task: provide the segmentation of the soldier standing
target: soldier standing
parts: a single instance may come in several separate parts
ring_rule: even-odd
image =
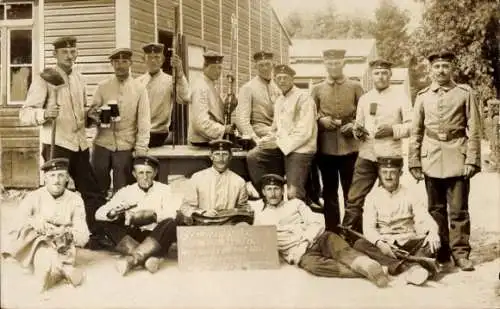
[[[358,101],[364,92],[359,82],[349,80],[343,73],[345,50],[335,50],[331,49],[323,52],[324,63],[329,76],[322,82],[313,88],[311,94],[316,104],[318,112],[318,147],[317,162],[320,170],[323,183],[324,213],[327,230],[333,231],[340,222],[340,214],[338,193],[339,177],[345,200],[347,199],[347,193],[351,185],[356,159],[358,155],[358,142],[354,139],[352,131]]]
[[[53,42],[54,56],[58,62],[55,68],[63,78],[68,87],[64,87],[57,91],[57,102],[55,96],[55,92],[38,74],[34,77],[27,96],[25,104],[21,109],[19,116],[22,123],[28,125],[41,125],[42,129],[40,135],[42,143],[42,155],[45,161],[50,160],[51,136],[51,122],[56,121],[57,128],[54,149],[54,158],[65,158],[69,160],[68,173],[73,178],[77,192],[81,193],[85,206],[87,225],[92,233],[96,233],[94,215],[96,211],[105,201],[105,192],[98,187],[96,177],[89,161],[89,147],[85,131],[86,107],[86,97],[84,77],[73,69],[73,64],[77,57],[77,39],[73,37],[62,37]]]
[[[119,120],[112,121],[109,127],[99,126],[94,142],[94,147],[92,157],[92,162],[100,184],[104,190],[108,190],[111,184],[110,171],[113,170],[113,192],[127,185],[133,183],[132,168],[133,155],[145,155],[148,148],[150,129],[150,107],[147,92],[144,86],[130,76],[130,67],[132,63],[132,51],[127,48],[120,48],[113,51],[109,58],[115,71],[115,75],[99,83],[94,98],[90,113],[95,120],[99,122],[99,112],[104,105],[116,105],[119,112]]]
[[[149,147],[158,147],[164,144],[169,134],[169,127],[171,123],[171,117],[173,105],[172,99],[173,81],[172,77],[161,70],[165,60],[163,52],[165,46],[160,43],[150,43],[143,46],[144,56],[144,61],[149,71],[136,79],[147,88],[150,105],[151,125]],[[185,102],[189,101],[190,93],[188,83],[183,71],[181,60],[177,55],[173,54],[171,60],[172,67],[176,69],[177,87],[177,102]]]
[[[274,104],[277,98],[280,94],[280,90],[276,84],[272,79],[273,61],[273,53],[265,51],[258,51],[253,56],[258,75],[243,85],[240,89],[238,97],[238,104],[234,112],[236,126],[243,136],[249,136],[257,145],[258,139],[270,133],[274,112]]]
[[[374,88],[362,96],[358,104],[354,136],[362,141],[359,147],[359,156],[356,162],[352,184],[348,194],[342,226],[350,226],[358,232],[362,232],[363,206],[367,195],[373,187],[378,177],[378,170],[377,157],[384,156],[402,156],[402,138],[409,137],[411,122],[411,104],[410,99],[405,93],[390,85],[392,63],[381,58],[370,62],[371,73],[373,80]]]
[[[231,133],[234,127],[230,124],[225,125],[223,121],[224,117],[224,105],[219,91],[216,87],[216,81],[219,79],[223,69],[222,64],[224,56],[213,52],[208,52],[203,55],[204,57],[203,75],[193,88],[191,98],[191,105],[189,109],[189,118],[188,139],[191,144],[197,146],[203,146],[208,147],[210,141],[222,139],[225,133]]]
[[[417,181],[424,179],[428,197],[429,211],[439,226],[439,234],[442,245],[438,252],[437,257],[439,262],[449,264],[452,256],[458,267],[465,271],[474,271],[473,263],[469,260],[469,256],[471,248],[469,243],[470,229],[470,222],[468,208],[468,200],[471,178],[480,171],[481,154],[480,143],[480,110],[472,89],[466,85],[456,84],[452,79],[455,56],[452,52],[438,52],[427,56],[431,66],[432,84],[418,93],[415,103],[411,134],[409,154],[409,164],[410,172]],[[449,213],[446,211],[449,204]]]

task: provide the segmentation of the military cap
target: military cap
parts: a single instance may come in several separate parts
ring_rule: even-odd
[[[343,59],[346,53],[346,50],[338,49],[328,49],[323,51],[323,58],[328,59]]]
[[[387,60],[380,58],[379,58],[369,62],[369,67],[372,69],[391,69],[393,65],[393,63]]]
[[[67,172],[69,165],[69,160],[65,158],[57,158],[47,161],[41,166],[41,170],[45,172],[51,171],[62,170],[66,170]]]
[[[430,63],[431,62],[438,61],[438,60],[451,62],[452,61],[456,58],[455,54],[451,52],[447,51],[438,51],[440,52],[436,52],[432,53],[427,57]]]
[[[274,56],[275,55],[271,52],[263,51],[259,51],[255,53],[254,52],[253,59],[254,61],[265,60],[272,60]]]
[[[231,151],[232,146],[233,148],[233,144],[231,141],[222,139],[218,139],[209,142],[210,148],[213,151],[222,150],[226,150]]]
[[[143,46],[142,48],[144,52],[144,53],[148,54],[153,53],[163,53],[164,48],[164,44],[160,43],[156,43],[152,42],[154,43],[149,43]]]
[[[153,157],[144,155],[145,156],[138,156],[133,159],[133,165],[148,165],[156,169],[158,168],[159,164],[159,160]]]
[[[262,188],[267,185],[273,185],[282,186],[286,183],[285,179],[281,176],[276,174],[266,174],[262,176],[261,181],[261,186]]]
[[[379,167],[391,167],[402,168],[403,166],[403,157],[399,156],[383,156],[377,158],[377,162]]]
[[[280,65],[276,65],[274,68],[275,75],[282,74],[287,74],[293,77],[296,75],[296,72],[289,66],[285,64],[278,64]]]
[[[130,60],[132,57],[133,52],[132,51],[130,48],[118,48],[114,50],[110,53],[109,59],[125,59]]]
[[[204,60],[207,65],[210,64],[221,64],[223,61],[224,56],[219,54],[215,52],[207,52],[203,55],[204,59]]]
[[[77,40],[75,37],[71,36],[66,36],[56,39],[53,43],[54,49],[65,48],[71,48],[76,47],[76,44]]]

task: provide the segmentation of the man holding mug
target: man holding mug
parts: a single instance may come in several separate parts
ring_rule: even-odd
[[[97,88],[89,115],[99,124],[94,144],[92,159],[92,164],[95,170],[99,183],[103,190],[109,190],[111,182],[110,171],[113,171],[113,192],[133,182],[132,169],[132,160],[134,155],[146,155],[148,147],[150,130],[150,107],[146,88],[130,76],[130,68],[132,64],[132,51],[127,48],[120,48],[113,51],[109,58],[114,69],[115,75],[100,83]]]

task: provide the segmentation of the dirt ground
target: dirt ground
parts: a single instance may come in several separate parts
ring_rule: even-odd
[[[447,275],[438,282],[430,282],[424,287],[407,286],[401,278],[394,278],[387,289],[379,289],[364,279],[344,279],[315,277],[290,265],[283,265],[277,270],[183,272],[178,269],[176,259],[168,259],[157,274],[152,275],[144,271],[136,271],[123,278],[118,275],[113,267],[116,256],[106,253],[81,250],[78,261],[86,271],[86,279],[83,285],[77,288],[62,284],[43,294],[38,293],[32,276],[20,268],[10,259],[2,259],[0,266],[1,280],[1,308],[500,308],[499,246],[500,232],[500,200],[499,196],[500,174],[492,172],[482,172],[472,179],[470,199],[470,210],[472,226],[471,244],[473,249],[471,256],[476,265],[476,272],[457,271]],[[5,194],[0,208],[1,240],[4,238],[19,199],[22,193],[10,191]],[[417,184],[406,174],[402,181],[421,193],[425,199],[423,184]]]

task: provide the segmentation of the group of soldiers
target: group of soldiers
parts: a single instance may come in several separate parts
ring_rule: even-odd
[[[44,186],[28,194],[21,204],[18,225],[13,231],[12,244],[4,251],[27,267],[33,267],[44,291],[64,278],[76,286],[83,281],[83,272],[74,266],[75,248],[84,246],[91,249],[98,243],[122,255],[115,265],[122,276],[139,266],[155,273],[176,237],[176,226],[199,224],[196,218],[217,218],[234,210],[253,213],[250,223],[276,226],[279,252],[286,262],[297,265],[315,275],[331,277],[365,277],[381,288],[388,285],[389,276],[404,274],[409,283],[420,285],[451,263],[466,271],[475,270],[470,260],[468,199],[470,178],[480,171],[479,106],[470,87],[452,82],[455,57],[451,52],[439,52],[429,55],[433,84],[419,92],[413,108],[407,95],[390,85],[392,63],[379,58],[369,63],[374,88],[365,93],[360,84],[343,75],[345,50],[327,50],[322,53],[328,76],[307,93],[294,86],[295,71],[286,64],[275,65],[272,52],[258,51],[253,57],[257,75],[240,88],[232,125],[224,122],[224,103],[217,86],[222,70],[223,56],[209,51],[204,56],[203,76],[189,87],[178,55],[169,59],[176,72],[176,80],[161,70],[165,59],[162,44],[150,43],[143,47],[148,72],[136,79],[130,75],[132,51],[126,48],[115,49],[109,57],[115,74],[99,84],[89,108],[86,104],[85,84],[81,74],[72,70],[77,54],[77,38],[65,36],[53,42],[56,68],[68,86],[56,89],[39,76],[35,76],[19,118],[23,123],[42,126]],[[163,145],[168,137],[172,108],[172,92],[175,84],[178,102],[189,103],[189,143],[210,149],[211,166],[192,175],[183,194],[174,193],[169,185],[156,181],[159,161],[147,154],[149,148]],[[228,169],[235,144],[224,138],[236,128],[244,136],[252,140],[255,146],[247,154],[248,180]],[[410,173],[417,181],[424,180],[428,198],[417,196],[399,181],[403,171],[402,138],[410,139],[408,163]],[[118,105],[119,119],[114,119],[109,127],[101,126],[103,106],[112,102]],[[323,187],[323,218],[312,211],[311,204],[319,203],[319,196],[312,189],[320,174]],[[98,125],[91,157],[85,131],[88,116]],[[345,215],[341,222],[338,192],[340,182],[344,197]],[[256,188],[258,201],[250,207],[248,187]],[[80,195],[65,188],[71,176]],[[51,145],[52,122],[57,124],[55,143]],[[111,171],[113,197],[105,196],[111,185]],[[239,221],[224,220],[231,225]]]

